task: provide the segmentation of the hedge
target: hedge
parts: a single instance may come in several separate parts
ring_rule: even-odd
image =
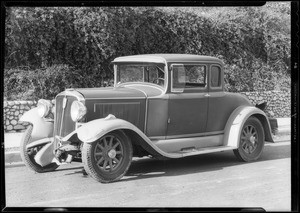
[[[288,69],[288,60],[290,56],[290,38],[287,26],[288,9],[274,14],[268,6],[256,8],[249,7],[224,10],[217,16],[212,16],[216,12],[208,8],[205,15],[179,9],[174,12],[166,8],[128,7],[25,7],[7,8],[5,49],[5,68],[4,78],[5,84],[4,93],[8,100],[16,98],[28,97],[35,98],[51,98],[66,87],[96,87],[103,86],[104,82],[113,79],[113,72],[109,63],[116,57],[126,55],[156,53],[186,53],[215,56],[223,60],[226,65],[226,87],[228,91],[237,91],[272,90],[281,85],[289,84],[289,77],[286,73]],[[288,8],[285,4],[278,8]]]

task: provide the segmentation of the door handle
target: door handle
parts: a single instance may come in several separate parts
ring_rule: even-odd
[[[167,123],[170,124],[170,118],[168,118]]]
[[[210,97],[210,94],[206,94],[203,96],[207,97]]]

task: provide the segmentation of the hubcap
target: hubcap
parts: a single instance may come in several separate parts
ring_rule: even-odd
[[[113,159],[114,158],[116,157],[116,151],[113,149],[108,152],[108,156]]]
[[[257,135],[258,137],[257,131],[255,127],[251,125],[246,125],[248,126],[245,126],[242,132],[241,137],[241,144],[242,148],[247,154],[251,154],[252,153],[256,150],[258,141]]]
[[[111,172],[115,170],[119,167],[122,162],[124,153],[124,150],[121,142],[116,136],[112,135],[106,135],[98,141],[94,150],[94,157],[96,164],[97,167],[101,170],[107,172]]]
[[[249,139],[249,140],[253,145],[255,142],[255,137],[251,135]]]

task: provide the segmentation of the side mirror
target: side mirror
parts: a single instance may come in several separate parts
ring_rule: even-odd
[[[185,69],[183,64],[172,64],[171,67],[171,92],[176,93],[181,93],[183,92],[185,87],[186,79]]]

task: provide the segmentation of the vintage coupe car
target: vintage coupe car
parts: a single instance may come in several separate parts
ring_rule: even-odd
[[[54,107],[50,101],[40,100],[37,107],[32,109],[23,115],[20,120],[31,123],[24,135],[21,146],[21,155],[25,164],[35,172],[43,172],[55,170],[62,163],[69,163],[73,161],[82,161],[86,173],[99,182],[111,182],[121,179],[128,169],[133,157],[151,156],[161,159],[180,158],[195,155],[231,150],[241,161],[251,161],[256,160],[261,156],[265,141],[273,142],[270,123],[266,115],[259,105],[253,106],[247,98],[239,94],[224,92],[224,73],[222,61],[216,58],[207,56],[179,54],[149,54],[119,57],[112,61],[114,68],[114,87],[68,89],[56,95]]]

